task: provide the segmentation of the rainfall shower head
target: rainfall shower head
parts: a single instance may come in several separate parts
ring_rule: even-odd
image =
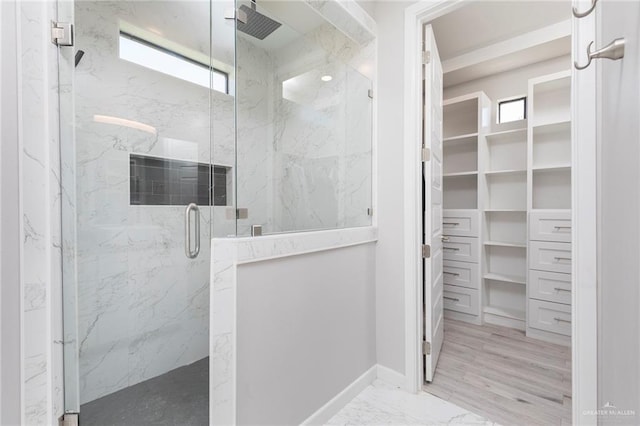
[[[240,10],[246,14],[246,24],[239,20],[237,20],[237,29],[247,34],[260,40],[263,40],[282,25],[278,22],[256,11],[254,1],[252,1],[252,7],[250,8],[245,5],[240,6]]]

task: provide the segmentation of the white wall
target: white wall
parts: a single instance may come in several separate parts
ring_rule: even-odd
[[[0,3],[0,79],[0,140],[2,141],[0,159],[0,328],[0,425],[17,425],[21,423],[21,394],[15,390],[20,389],[21,371],[20,330],[18,326],[20,322],[20,263],[19,172],[18,168],[19,156],[18,123],[17,105],[18,101],[17,82],[17,54],[15,12],[16,4],[13,0]]]
[[[601,66],[601,75],[599,111],[601,115],[601,129],[598,136],[599,176],[599,203],[598,300],[599,304],[598,321],[598,408],[609,402],[620,410],[635,410],[634,416],[623,416],[612,414],[601,415],[599,419],[601,424],[638,424],[640,420],[640,265],[640,172],[638,165],[640,161],[640,100],[640,26],[640,2],[606,1],[601,4],[602,32],[596,45],[603,46],[618,37],[626,37],[625,57],[620,61],[597,60],[591,66]]]
[[[414,2],[400,2],[382,1],[375,5],[375,17],[378,27],[378,87],[377,91],[378,119],[378,181],[377,222],[379,229],[379,240],[376,250],[376,330],[378,363],[402,374],[405,370],[404,251],[403,226],[403,141],[404,39],[404,8]]]
[[[375,344],[375,289],[374,284],[375,244],[362,245],[240,265],[237,272],[237,424],[299,424],[360,376],[376,363]]]
[[[444,99],[447,99],[483,90],[492,101],[492,117],[491,122],[494,127],[497,119],[497,101],[507,98],[516,96],[527,95],[529,79],[570,69],[571,63],[569,56],[563,56],[549,60],[476,80],[449,87],[444,90]]]

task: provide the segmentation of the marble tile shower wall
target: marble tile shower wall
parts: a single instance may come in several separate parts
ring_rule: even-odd
[[[375,53],[373,43],[362,47],[349,39],[330,25],[326,23],[304,37],[277,52],[276,80],[285,85],[292,81],[304,87],[289,94],[282,92],[277,95],[274,140],[275,184],[274,223],[278,232],[315,229],[340,228],[369,225],[371,221],[367,209],[371,207],[372,187],[372,102],[369,97]],[[331,75],[332,81],[321,81],[323,75]]]
[[[81,402],[87,402],[206,356],[209,330],[209,244],[203,241],[200,256],[193,262],[184,256],[183,206],[129,206],[129,153],[200,162],[210,162],[209,125],[213,126],[213,163],[232,167],[237,160],[237,200],[230,201],[249,210],[249,218],[237,222],[237,235],[249,235],[251,224],[262,224],[267,233],[367,225],[371,222],[366,210],[371,204],[371,101],[367,96],[375,58],[373,43],[361,47],[327,24],[279,51],[266,51],[242,36],[236,40],[237,69],[234,82],[238,92],[237,109],[232,96],[214,91],[210,107],[208,90],[118,59],[119,21],[144,20],[144,25],[168,29],[175,18],[171,2],[75,2],[76,45],[86,53],[75,72],[76,230],[76,260],[78,291],[78,330]],[[282,98],[282,82],[304,71],[330,66],[338,60],[368,77],[343,67],[336,68],[335,81],[318,91],[308,105]],[[213,227],[212,236],[236,235],[236,222],[228,219],[226,207],[202,208],[203,231]],[[152,132],[97,122],[94,115],[114,116],[154,126]],[[233,51],[218,53],[216,59],[233,64]],[[187,46],[207,54],[209,46]],[[205,26],[208,9],[199,14]]]
[[[248,218],[237,220],[237,235],[242,236],[250,235],[251,224],[262,225],[265,232],[271,232],[274,228],[273,203],[273,118],[274,110],[272,101],[274,88],[273,74],[274,60],[269,52],[253,44],[250,37],[239,32],[236,42],[237,132],[237,207],[248,209]]]
[[[56,309],[61,287],[61,250],[60,205],[68,201],[60,189],[60,160],[58,146],[58,101],[57,70],[49,65],[55,61],[57,54],[55,47],[49,43],[48,24],[55,11],[55,2],[19,2],[16,13],[18,33],[18,64],[21,75],[19,81],[20,101],[18,105],[21,150],[20,181],[22,220],[21,236],[22,240],[20,273],[22,301],[22,346],[21,350],[23,386],[21,390],[22,396],[21,416],[24,424],[51,424],[63,408],[63,394],[61,370],[57,368],[62,359],[62,346],[58,343],[61,339],[61,313]]]
[[[84,2],[76,2],[76,46],[86,52],[75,72],[76,229],[76,260],[78,291],[78,331],[81,404],[208,356],[210,227],[213,215],[218,235],[235,234],[235,223],[225,218],[226,207],[202,208],[202,236],[201,253],[195,261],[184,256],[184,206],[134,206],[129,204],[129,153],[135,153],[166,158],[208,163],[211,157],[209,90],[120,60],[118,56],[119,20],[145,19],[161,28],[169,28],[175,13],[171,3],[105,2]],[[212,101],[215,164],[233,165],[234,160],[234,100],[230,95],[214,92]],[[95,115],[118,117],[153,126],[155,130],[141,130],[96,121]],[[205,7],[200,25],[208,26],[208,9],[206,3],[198,3]],[[207,46],[189,46],[208,53]]]

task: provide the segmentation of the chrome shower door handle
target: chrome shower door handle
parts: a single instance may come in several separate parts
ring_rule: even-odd
[[[196,258],[200,251],[200,211],[196,203],[191,203],[186,207],[185,214],[185,253],[188,259],[192,259]],[[195,247],[192,252],[191,245],[192,226],[191,219],[194,215],[195,223],[194,231],[195,237]],[[191,211],[195,213],[192,215]]]

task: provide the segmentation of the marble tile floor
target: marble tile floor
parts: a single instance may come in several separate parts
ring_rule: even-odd
[[[369,426],[384,425],[497,425],[497,424],[445,400],[424,392],[412,394],[379,380],[376,380],[327,422],[327,425],[335,426],[340,425],[365,425]]]
[[[84,426],[120,426],[129,425],[133,426],[156,425],[160,426],[169,425],[199,426],[209,424],[209,358],[207,357],[189,365],[172,370],[162,375],[131,386],[82,405],[80,412],[80,423]]]

